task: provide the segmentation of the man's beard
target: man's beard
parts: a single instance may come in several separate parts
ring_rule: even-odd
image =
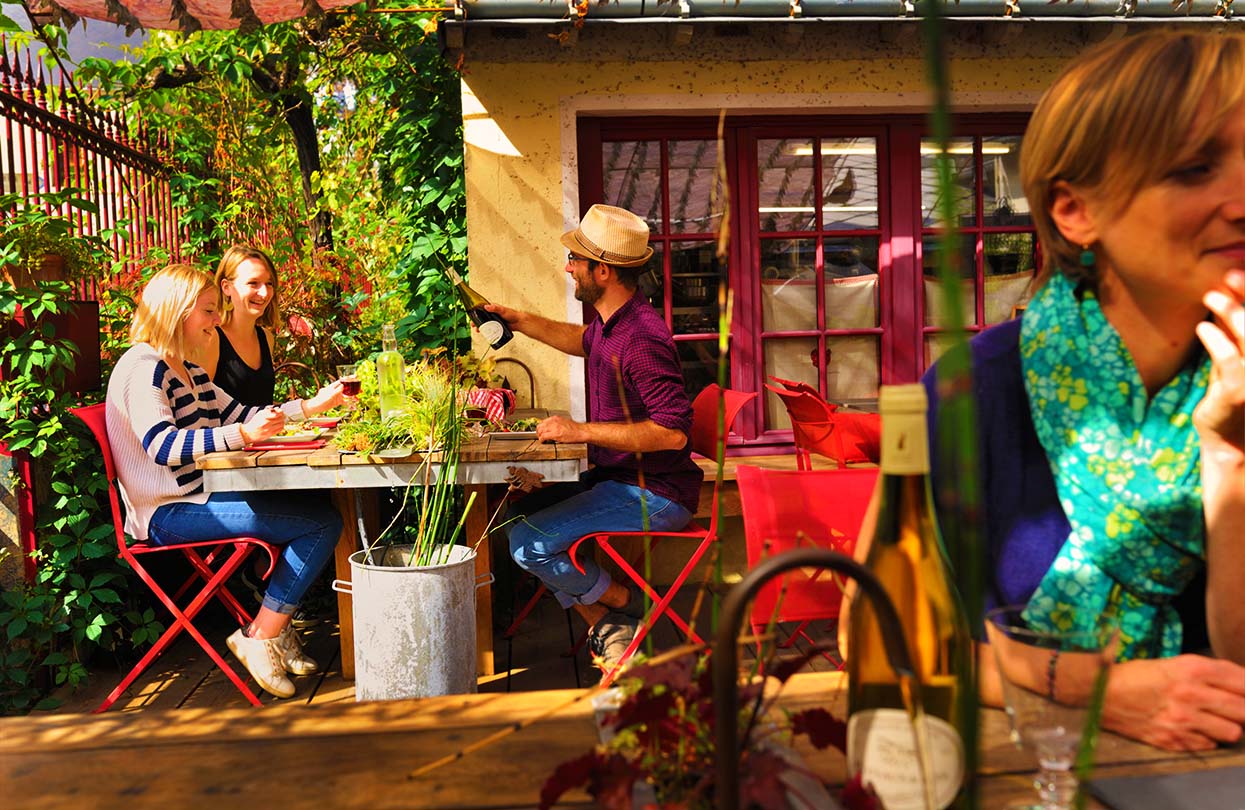
[[[574,294],[576,299],[590,306],[594,305],[603,296],[604,290],[593,278],[589,277],[582,281],[577,281]]]

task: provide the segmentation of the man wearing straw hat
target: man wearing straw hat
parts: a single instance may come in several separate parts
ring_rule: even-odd
[[[690,457],[691,408],[670,329],[636,287],[642,268],[653,254],[646,222],[617,206],[593,205],[578,226],[560,238],[569,251],[565,270],[575,281],[575,298],[597,310],[589,325],[565,323],[495,305],[487,307],[506,319],[511,328],[568,354],[587,358],[590,421],[581,423],[564,416],[552,416],[536,425],[541,441],[588,443],[591,468],[577,481],[539,488],[512,507],[509,537],[512,556],[518,565],[543,580],[565,609],[573,606],[590,626],[590,648],[608,674],[633,639],[643,610],[640,594],[615,581],[588,556],[579,558],[585,570],[577,570],[566,551],[578,538],[595,531],[674,530],[685,527],[696,510],[703,473]]]

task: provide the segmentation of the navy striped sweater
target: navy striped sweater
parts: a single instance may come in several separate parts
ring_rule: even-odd
[[[139,344],[130,348],[121,358],[109,379],[106,410],[108,434],[126,508],[126,532],[137,540],[147,540],[149,519],[158,507],[171,502],[204,503],[209,495],[203,490],[202,473],[194,467],[196,459],[208,452],[240,449],[244,446],[240,425],[261,410],[261,406],[244,406],[211,382],[205,370],[192,362],[184,363],[193,384],[189,387],[173,372],[164,358],[151,345]],[[280,406],[291,422],[304,418],[300,399]]]

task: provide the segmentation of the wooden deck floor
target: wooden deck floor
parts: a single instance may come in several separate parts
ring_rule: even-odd
[[[519,633],[509,642],[501,636],[512,615],[510,607],[497,609],[495,661],[498,674],[478,679],[479,692],[530,691],[594,686],[600,677],[585,648],[571,656],[571,634],[582,635],[583,625],[578,618],[571,619],[573,630],[568,629],[567,615],[552,598],[544,598],[521,626]],[[142,710],[223,707],[245,707],[250,705],[191,638],[184,633],[108,711],[134,712]],[[355,701],[354,682],[341,678],[335,610],[325,599],[320,624],[302,631],[306,651],[323,666],[320,674],[292,678],[298,691],[293,699],[277,700],[251,684],[268,709]],[[54,696],[63,701],[55,713],[84,713],[92,711],[119,682],[133,662],[120,663],[106,659],[91,661],[89,682],[77,691],[61,690]],[[219,614],[205,614],[196,625],[232,665],[236,662],[224,647],[224,640],[232,628],[223,609]],[[678,645],[680,637],[669,622],[662,622],[654,633],[656,650]],[[688,594],[675,601],[681,615],[689,617],[695,594]],[[821,671],[832,667],[824,658],[813,657],[808,668]],[[822,626],[817,637],[823,643],[829,636],[829,628]],[[706,627],[708,607],[697,623]],[[520,599],[528,594],[520,588]]]

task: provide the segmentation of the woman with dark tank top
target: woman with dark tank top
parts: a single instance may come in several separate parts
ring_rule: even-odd
[[[269,338],[279,321],[277,272],[271,260],[263,250],[249,243],[229,247],[222,258],[214,277],[221,296],[222,325],[216,328],[219,345],[217,357],[204,364],[214,383],[245,405],[260,405],[272,403],[275,389],[275,374]]]

